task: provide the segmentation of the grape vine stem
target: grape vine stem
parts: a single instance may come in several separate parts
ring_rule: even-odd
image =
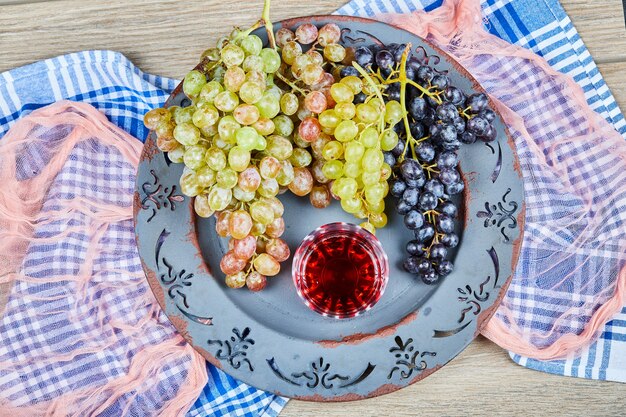
[[[277,50],[277,47],[274,34],[273,28],[273,24],[270,19],[270,6],[271,0],[264,0],[264,6],[262,14],[262,20],[265,26],[267,33],[271,49]]]

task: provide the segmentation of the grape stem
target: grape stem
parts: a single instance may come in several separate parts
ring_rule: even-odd
[[[381,102],[381,103],[385,103],[383,98],[382,93],[371,77],[369,75],[357,62],[353,61],[352,64],[355,69],[360,73],[367,82],[373,89],[375,93]],[[384,114],[385,114],[383,110],[379,119],[379,130],[381,133],[384,129],[385,125]]]
[[[265,26],[267,33],[271,49],[277,50],[277,47],[276,43],[273,29],[273,25],[270,19],[270,6],[271,0],[264,0],[264,6],[262,14],[262,19],[261,19]]]
[[[290,87],[295,91],[299,93],[303,96],[307,96],[307,91],[303,90],[290,81],[285,77],[277,71],[275,74],[278,78]]]

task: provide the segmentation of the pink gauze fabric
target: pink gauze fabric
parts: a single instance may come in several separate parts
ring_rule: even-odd
[[[626,143],[619,133],[588,106],[582,90],[571,78],[552,69],[544,59],[525,49],[509,44],[486,32],[482,25],[480,2],[476,0],[446,0],[441,8],[429,13],[419,12],[403,15],[383,15],[378,18],[429,39],[451,55],[471,73],[488,92],[507,125],[516,145],[524,178],[526,211],[526,224],[520,259],[507,295],[483,334],[504,348],[525,356],[545,360],[565,357],[592,342],[599,329],[623,306],[626,281]]]
[[[132,201],[135,175],[142,144],[107,121],[106,117],[88,104],[60,102],[34,112],[16,123],[0,142],[0,293],[5,294],[0,304],[7,306],[0,313],[0,416],[183,416],[192,405],[207,382],[205,361],[178,334],[160,309],[149,288],[137,254],[132,217]]]

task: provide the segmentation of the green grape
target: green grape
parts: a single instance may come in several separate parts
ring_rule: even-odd
[[[365,197],[368,203],[372,204],[376,204],[381,201],[382,201],[385,196],[384,188],[381,183],[377,183],[365,187]]]
[[[270,119],[264,117],[260,117],[259,120],[252,125],[259,134],[263,136],[268,136],[275,132],[275,126],[274,122]]]
[[[373,213],[369,218],[369,220],[372,225],[373,226],[377,228],[382,228],[386,226],[387,222],[387,217],[385,213],[381,213],[379,214]]]
[[[331,140],[329,136],[323,133],[319,135],[319,137],[312,142],[311,143],[311,149],[313,154],[316,159],[320,159],[322,156],[322,152],[325,145]]]
[[[225,154],[222,150],[215,147],[212,147],[207,150],[204,157],[205,161],[209,168],[215,171],[219,171],[225,168],[227,163]]]
[[[261,116],[271,119],[277,116],[281,110],[280,105],[280,100],[273,94],[269,92],[265,92],[262,97],[255,105],[260,112]]]
[[[385,121],[387,124],[394,125],[402,120],[404,112],[402,106],[399,102],[394,100],[388,101],[385,105]]]
[[[205,165],[204,159],[204,155],[206,151],[204,147],[197,145],[186,147],[183,159],[185,165],[194,170],[198,169]]]
[[[379,117],[379,112],[371,104],[363,103],[356,106],[356,113],[359,119],[368,125],[377,121]]]
[[[237,145],[247,151],[251,151],[255,148],[258,135],[259,136],[255,129],[249,126],[245,126],[237,130],[235,136],[237,141]]]
[[[324,147],[322,151],[322,155],[324,159],[329,160],[335,160],[341,158],[344,152],[344,145],[338,141],[334,140],[327,143]]]
[[[298,132],[296,132],[293,137],[293,140],[296,146],[300,148],[306,148],[310,146],[312,144],[311,143],[306,141],[300,136]]]
[[[263,47],[263,43],[261,39],[257,36],[252,34],[253,35],[249,35],[241,40],[240,45],[244,52],[248,55],[258,55],[261,51]]]
[[[255,71],[251,71],[246,74],[246,79],[245,81],[257,83],[259,85],[263,87],[265,87],[267,82],[267,75],[263,72]]]
[[[331,44],[325,45],[323,52],[324,56],[328,61],[333,62],[341,62],[346,56],[346,50],[342,45],[335,43]]]
[[[210,209],[210,206],[208,202],[208,195],[204,194],[199,194],[201,195],[196,196],[194,200],[194,212],[201,217],[207,218],[212,216],[214,213],[214,211]]]
[[[250,205],[249,210],[252,219],[264,225],[267,225],[273,222],[274,218],[274,213],[273,209],[271,205],[265,202],[261,201],[256,201]]]
[[[365,148],[363,144],[357,141],[353,141],[345,144],[345,157],[346,161],[351,162],[360,162],[365,152]]]
[[[229,91],[233,92],[237,92],[246,79],[246,74],[242,68],[237,66],[232,66],[225,71],[224,78],[224,87]]]
[[[216,172],[209,167],[205,166],[196,171],[196,175],[197,181],[200,186],[207,188],[213,185],[216,181]]]
[[[331,96],[337,103],[348,102],[352,102],[354,98],[354,94],[351,89],[351,88],[344,84],[340,83],[336,83],[331,86],[330,91]]]
[[[229,141],[227,141],[222,138],[218,135],[216,135],[213,139],[213,145],[221,150],[226,152],[230,150],[234,145],[234,143]]]
[[[295,176],[295,171],[293,165],[288,161],[281,161],[281,169],[276,177],[277,183],[282,186],[286,186],[290,184],[293,180]]]
[[[237,131],[241,126],[232,115],[228,115],[221,118],[218,124],[218,133],[220,137],[226,141],[233,142],[235,141],[235,135]]]
[[[362,205],[362,203],[360,199],[356,197],[350,197],[352,198],[341,199],[341,206],[344,211],[350,214],[352,214],[356,213],[361,209]]]
[[[264,156],[259,163],[259,170],[262,178],[266,179],[271,178],[276,178],[280,171],[282,167],[281,162],[277,159],[271,156]]]
[[[310,55],[304,54],[306,55],[300,55],[296,57],[295,62],[291,65],[291,70],[293,74],[296,78],[300,78],[305,67],[310,64],[314,63]]]
[[[218,186],[213,186],[210,191],[208,195],[208,199],[209,205],[211,209],[216,212],[221,211],[227,208],[231,201],[232,197],[232,193],[231,189],[225,188]]]
[[[298,56],[302,55],[302,48],[299,43],[292,41],[285,43],[282,49],[282,58],[285,63],[289,65],[293,64]]]
[[[224,112],[232,112],[236,107],[239,103],[239,97],[235,93],[228,91],[224,91],[217,94],[213,102],[216,108]]]
[[[260,56],[254,55],[250,55],[245,58],[242,67],[244,71],[249,72],[253,71],[258,72],[264,72],[264,67],[263,60]]]
[[[215,125],[219,118],[219,112],[213,105],[209,104],[205,104],[201,106],[198,106],[192,117],[192,121],[195,126],[201,129],[211,126]]]
[[[368,127],[361,132],[359,140],[366,148],[373,148],[377,146],[379,137],[378,131],[372,127]]]
[[[276,179],[263,179],[259,188],[257,191],[261,196],[266,197],[274,197],[278,194],[279,190],[279,185]]]
[[[218,128],[217,123],[213,123],[215,124],[205,126],[201,128],[200,127],[201,135],[201,136],[208,139],[208,138],[212,138],[216,136],[218,136]]]
[[[233,197],[237,200],[241,202],[249,202],[253,200],[256,196],[256,192],[254,191],[246,191],[242,190],[239,186],[235,186],[232,190],[233,194]]]
[[[193,197],[199,194],[203,191],[203,187],[198,183],[195,173],[192,171],[184,171],[180,179],[181,192],[189,197]]]
[[[229,189],[233,188],[238,182],[238,175],[233,169],[229,168],[225,168],[225,169],[218,171],[216,177],[216,181],[218,186]]]
[[[274,76],[275,75],[271,74],[267,76],[266,88],[266,92],[269,94],[273,95],[276,99],[280,101],[281,98],[284,93],[274,82],[273,78]]]
[[[322,169],[322,171],[326,178],[333,180],[340,178],[343,174],[343,162],[336,160],[332,160],[325,163]]]
[[[259,135],[258,134],[255,142],[255,146],[254,149],[256,150],[263,151],[266,149],[267,145],[267,141],[264,136]]]
[[[301,73],[300,78],[304,83],[308,85],[312,85],[316,83],[320,80],[323,75],[324,71],[322,66],[316,63],[312,63],[307,65],[303,68]]]
[[[275,133],[280,136],[289,137],[293,133],[294,127],[294,123],[290,118],[285,115],[279,115],[273,119],[275,127]]]
[[[357,124],[352,120],[344,120],[339,123],[335,129],[334,134],[335,137],[338,141],[345,142],[353,140],[355,138],[359,131]]]
[[[374,203],[366,202],[366,207],[368,212],[376,214],[380,214],[384,212],[385,208],[385,204],[384,200],[379,200],[378,202]]]
[[[349,178],[343,177],[336,180],[333,185],[334,189],[333,192],[337,195],[343,199],[350,198],[354,197],[358,190],[358,186],[356,180]]]
[[[169,122],[171,118],[171,114],[169,110],[164,108],[158,108],[151,110],[145,114],[144,119],[144,124],[148,129],[155,130],[158,126]]]
[[[210,76],[209,77],[209,78],[217,82],[222,83],[225,71],[224,67],[220,65],[219,65],[212,69]]]
[[[206,78],[204,74],[197,70],[191,70],[186,76],[183,82],[183,90],[185,94],[189,97],[194,98],[198,95],[204,86],[207,82]]]
[[[248,104],[239,104],[235,109],[233,113],[234,119],[239,123],[243,125],[250,125],[255,123],[259,119],[260,115],[259,110],[256,106]]]
[[[388,129],[383,132],[380,136],[381,149],[384,151],[390,151],[395,148],[399,140],[397,133],[393,129]]]
[[[384,156],[380,150],[370,148],[366,150],[363,156],[362,161],[362,166],[365,171],[370,172],[379,171],[382,166],[384,162]]]
[[[366,230],[374,235],[376,234],[376,230],[374,226],[371,223],[367,222],[363,222],[359,224],[360,227]]]
[[[341,120],[340,116],[338,115],[336,111],[332,109],[328,109],[323,111],[318,118],[321,126],[330,128],[334,128],[338,125]]]
[[[268,138],[268,141],[266,151],[269,155],[273,156],[279,160],[284,160],[288,158],[292,155],[293,147],[291,141],[284,137],[279,135],[273,135]]]
[[[212,103],[217,95],[224,90],[223,86],[219,82],[212,80],[203,86],[199,94],[199,99],[207,103]]]
[[[284,207],[280,200],[277,197],[267,198],[264,197],[259,200],[268,203],[272,208],[274,214],[274,218],[276,219],[282,217],[282,216],[284,212]]]
[[[369,186],[378,183],[380,179],[380,175],[378,171],[365,171],[361,174],[360,178],[364,186]]]
[[[174,139],[179,143],[185,146],[190,146],[194,145],[198,143],[200,139],[200,133],[199,129],[190,123],[184,123],[176,126],[174,130]]]
[[[240,172],[247,168],[250,162],[251,157],[250,152],[239,146],[235,146],[229,151],[228,158],[228,162],[230,167],[236,171]]]
[[[355,95],[361,92],[363,87],[363,82],[359,77],[353,76],[348,76],[343,78],[342,78],[340,82],[347,85],[352,91]]]
[[[220,52],[221,58],[223,63],[228,67],[239,65],[241,65],[245,57],[245,53],[242,48],[232,43],[228,43]]]
[[[220,57],[220,52],[218,48],[213,47],[206,50],[202,53],[201,58],[207,58],[211,61],[218,61]]]
[[[259,55],[263,60],[264,68],[264,72],[269,73],[274,73],[280,68],[281,60],[280,56],[277,51],[271,48],[263,48]]]
[[[356,108],[354,104],[350,102],[346,103],[339,103],[335,106],[334,110],[339,117],[344,120],[350,120],[354,118],[356,114]]]
[[[310,62],[322,65],[324,62],[324,57],[318,52],[312,48],[306,52],[306,55],[310,57]]]
[[[248,104],[253,104],[257,102],[262,98],[265,87],[261,84],[255,81],[246,81],[241,85],[239,92],[239,96],[241,100]]]
[[[359,159],[359,162],[346,162],[344,165],[344,174],[348,177],[352,178],[356,178],[360,176],[362,173],[361,165]]]
[[[297,96],[292,93],[285,93],[280,99],[280,104],[281,110],[284,114],[289,116],[294,114],[298,111],[299,103]]]
[[[300,148],[294,148],[291,156],[289,159],[290,163],[295,167],[301,168],[306,167],[310,165],[312,161],[312,157],[310,153],[306,149]]]
[[[386,182],[391,176],[393,171],[391,167],[386,163],[383,163],[383,164],[380,171],[381,175],[380,179],[382,180],[380,181]]]
[[[186,123],[191,123],[193,114],[195,109],[191,107],[183,108],[176,106],[172,108],[172,115],[176,124],[178,125]]]
[[[167,155],[172,162],[175,163],[182,163],[184,158],[184,154],[185,150],[184,146],[180,146],[171,151],[169,151]]]

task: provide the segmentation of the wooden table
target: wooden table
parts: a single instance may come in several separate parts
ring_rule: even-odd
[[[144,71],[179,78],[197,63],[197,57],[222,34],[228,32],[235,25],[245,26],[261,13],[262,1],[152,0],[58,0],[50,1],[0,0],[0,71],[69,52],[91,49],[110,49],[122,52]],[[290,401],[281,415],[285,417],[365,416],[554,415],[596,416],[622,415],[626,413],[626,386],[622,384],[556,376],[529,370],[514,364],[502,349],[481,337],[463,353],[440,371],[422,382],[383,397],[349,403],[326,404]],[[622,108],[626,108],[626,34],[621,0],[563,0],[564,5]],[[272,13],[274,20],[310,14],[328,14],[343,4],[345,0],[283,0],[274,2]]]

